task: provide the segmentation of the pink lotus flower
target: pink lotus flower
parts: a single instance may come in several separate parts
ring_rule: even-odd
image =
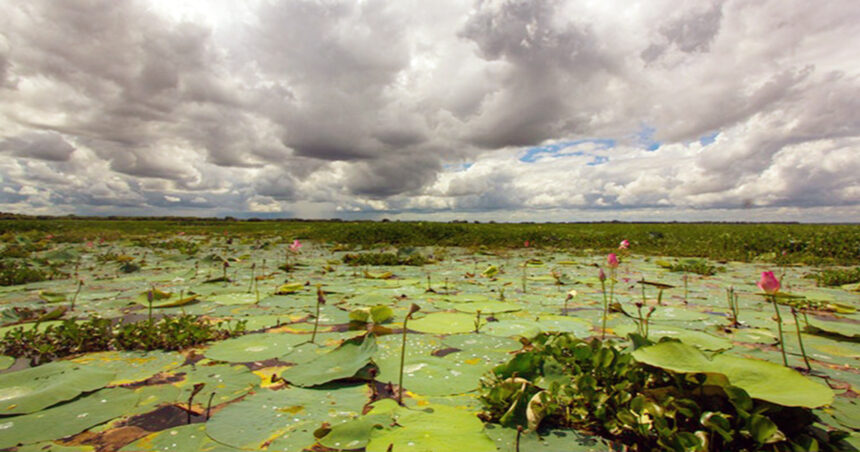
[[[530,243],[527,239],[524,243],[524,247],[529,247]]]
[[[615,253],[610,253],[607,257],[607,264],[610,268],[614,268],[613,269],[618,267],[619,263],[617,256]]]
[[[760,281],[756,285],[764,292],[768,294],[774,294],[778,292],[781,286],[779,280],[775,276],[773,272],[769,271],[766,272],[762,272]]]
[[[290,251],[294,252],[298,252],[301,247],[303,246],[298,239],[295,239],[291,245],[289,247]]]
[[[93,241],[88,241],[85,246],[88,248],[93,248],[94,246],[94,245]]]
[[[598,277],[600,281],[605,281],[607,277],[603,269],[601,268],[599,271]]]
[[[630,244],[630,242],[626,239],[625,239],[621,241],[619,246],[619,250],[625,250],[629,248]]]

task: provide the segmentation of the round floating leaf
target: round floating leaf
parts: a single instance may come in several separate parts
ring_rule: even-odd
[[[32,413],[61,402],[75,398],[80,394],[102,388],[114,378],[115,372],[108,370],[104,370],[66,361],[59,361],[37,367],[17,371],[0,375],[0,411],[1,415]]]
[[[479,452],[496,452],[496,446],[484,432],[483,424],[474,414],[457,408],[437,404],[428,406],[421,410],[399,409],[394,413],[397,424],[393,427],[389,425],[371,432],[371,436],[366,448],[366,452],[386,452],[391,444],[396,452],[458,452],[462,451]]]
[[[548,331],[569,332],[579,337],[588,337],[591,333],[591,322],[576,317],[556,315],[541,315],[539,319],[538,323],[543,331]]]
[[[648,338],[656,342],[663,337],[668,337],[677,339],[687,344],[692,345],[702,350],[715,351],[720,351],[730,349],[733,345],[731,341],[704,332],[659,325],[650,325]],[[613,328],[615,334],[623,337],[630,333],[637,332],[637,327],[630,324],[626,324]]]
[[[541,325],[534,321],[526,320],[502,320],[497,322],[490,322],[481,328],[481,332],[489,335],[507,337],[521,336],[529,338],[534,336],[541,332]]]
[[[468,364],[451,359],[447,356],[443,358],[429,356],[412,360],[404,365],[404,376],[403,385],[406,390],[425,396],[439,396],[461,394],[477,389],[480,377],[491,368],[494,363],[488,363],[477,360],[472,361]]]
[[[488,351],[500,353],[506,353],[521,349],[523,345],[518,341],[507,337],[491,336],[483,334],[459,334],[445,337],[442,341],[445,346],[471,352],[481,352]]]
[[[160,431],[141,438],[127,445],[119,451],[124,452],[165,451],[183,452],[187,451],[210,452],[228,452],[242,450],[215,442],[206,433],[206,424],[191,424]]]
[[[12,447],[19,443],[26,444],[56,439],[76,434],[91,427],[98,425],[125,414],[129,407],[133,407],[137,404],[138,396],[134,391],[122,388],[114,388],[99,391],[70,403],[60,405],[34,413],[15,417],[0,418],[0,448]]]
[[[181,354],[174,352],[122,352],[113,351],[109,352],[90,353],[70,361],[90,367],[107,370],[115,373],[114,379],[108,384],[112,386],[127,384],[142,381],[160,372],[165,372],[182,365],[186,359]]]
[[[177,292],[172,293],[155,289],[150,291],[146,291],[138,295],[136,299],[137,303],[147,307],[149,306],[149,292],[153,294],[152,308],[163,308],[183,306],[194,302],[199,298],[199,294],[193,294]]]
[[[612,450],[601,437],[589,436],[574,430],[564,430],[560,429],[548,430],[541,430],[537,432],[524,432],[520,439],[520,450],[533,452],[538,451],[555,452],[559,451],[572,452],[600,452]],[[495,442],[499,452],[516,452],[516,445],[517,429],[503,427],[497,424],[486,424],[485,429],[486,434]]]
[[[204,383],[204,387],[194,398],[199,401],[204,400],[208,401],[210,394],[215,393],[212,404],[214,405],[233,400],[246,394],[258,384],[260,379],[246,367],[241,365],[233,366],[220,364],[214,365],[197,364],[197,365],[180,367],[173,372],[178,373],[185,373],[185,378],[181,381],[173,384],[182,391],[182,397],[186,400],[192,391],[195,384]]]
[[[658,307],[652,315],[651,320],[654,321],[698,321],[707,319],[709,315],[705,313],[692,310],[674,307]]]
[[[206,424],[206,434],[219,443],[245,450],[260,450],[268,446],[268,450],[289,451],[300,451],[311,446],[316,442],[313,432],[325,422],[334,425],[347,421],[359,415],[369,396],[366,386],[356,386],[327,390],[317,390],[292,387],[277,391],[265,390],[229,405],[213,415]]]
[[[860,325],[855,323],[832,321],[827,321],[821,320],[812,316],[808,317],[809,326],[815,329],[849,338],[856,338],[860,337]]]
[[[6,356],[0,356],[0,370],[4,370],[12,366],[15,362],[16,361],[14,357]]]
[[[310,340],[310,336],[300,334],[278,333],[267,332],[269,333],[250,334],[217,342],[204,352],[205,356],[213,360],[239,363],[261,361],[282,356],[291,352],[295,346]]]
[[[475,316],[462,313],[437,312],[429,314],[421,318],[413,320],[408,323],[408,329],[416,331],[434,334],[447,334],[471,332],[475,330]],[[482,325],[485,320],[481,319]]]
[[[281,373],[281,377],[295,385],[305,387],[317,386],[335,380],[353,377],[363,368],[371,363],[371,356],[376,352],[377,348],[375,337],[369,334],[348,340],[335,349],[311,361],[290,368]]]
[[[834,394],[828,387],[807,378],[792,369],[774,363],[723,354],[717,355],[710,359],[694,347],[679,342],[669,341],[638,349],[632,353],[634,358],[641,362],[675,372],[686,373],[711,373],[724,375],[730,384],[744,389],[751,397],[786,406],[799,406],[812,408],[826,405],[832,402]]]
[[[484,295],[479,294],[461,293],[461,294],[451,295],[447,295],[443,296],[444,300],[454,303],[481,303],[495,301],[490,298]]]
[[[479,309],[484,314],[493,314],[519,311],[523,309],[522,305],[515,303],[496,301],[475,301],[477,302],[465,303],[458,303],[453,306],[457,311],[475,314]]]
[[[258,299],[258,295],[256,293],[236,292],[231,293],[226,293],[209,295],[204,298],[207,300],[222,305],[248,305],[257,303]]]
[[[344,450],[359,449],[366,446],[370,438],[371,433],[376,426],[390,425],[393,420],[393,414],[400,406],[392,399],[381,399],[373,404],[370,411],[358,418],[334,426],[318,441],[322,445],[333,450]]]

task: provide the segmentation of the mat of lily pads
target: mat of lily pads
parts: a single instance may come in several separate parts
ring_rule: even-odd
[[[191,235],[171,238],[196,244],[197,253],[123,241],[49,246],[20,261],[37,267],[47,263],[84,281],[79,294],[75,279],[69,278],[0,288],[0,335],[17,328],[45,330],[67,318],[146,318],[149,292],[154,290],[153,310],[160,315],[193,314],[232,326],[243,320],[251,334],[179,352],[137,352],[105,351],[81,354],[30,369],[25,360],[0,355],[0,448],[21,445],[19,450],[87,450],[100,445],[76,443],[89,429],[100,434],[122,428],[124,419],[169,408],[183,414],[193,393],[194,424],[177,423],[124,436],[123,451],[188,450],[302,450],[318,446],[335,450],[398,451],[513,451],[516,431],[482,423],[475,415],[481,405],[476,398],[480,378],[495,365],[507,360],[539,332],[569,332],[581,338],[600,337],[604,296],[595,266],[605,266],[605,256],[583,256],[532,249],[474,253],[464,249],[416,248],[409,252],[446,257],[423,266],[350,267],[328,244],[306,244],[297,252],[286,251],[293,239]],[[616,309],[608,315],[607,334],[616,341],[637,330],[637,303],[643,303],[652,339],[671,338],[690,346],[679,350],[639,352],[641,361],[682,372],[719,373],[763,400],[814,406],[826,425],[857,430],[855,394],[860,384],[860,298],[853,287],[816,287],[813,267],[731,262],[711,263],[723,270],[707,277],[668,271],[664,264],[680,260],[669,256],[640,256],[624,255],[611,290]],[[805,295],[823,309],[793,316],[789,306],[780,307],[789,362],[802,370],[803,362],[796,332],[798,326],[814,371],[807,376],[782,370],[774,308],[755,285],[762,271],[776,271],[787,291]],[[602,439],[570,431],[550,430],[522,435],[521,450],[583,451],[607,449]],[[420,308],[407,323],[403,383],[404,407],[382,397],[396,393],[399,382],[403,324],[412,303]],[[61,318],[37,322],[37,315],[69,304],[73,298],[77,304]],[[732,325],[726,291],[731,287],[738,296],[739,325]],[[670,285],[657,305],[657,288],[639,285],[642,280]],[[822,390],[825,380],[837,395],[832,400]],[[379,305],[389,308],[383,317],[370,315]],[[317,285],[324,296],[317,319]],[[133,262],[140,268],[126,273],[125,262]]]

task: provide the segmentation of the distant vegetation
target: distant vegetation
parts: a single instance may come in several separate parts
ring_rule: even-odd
[[[192,235],[230,235],[249,240],[279,235],[285,240],[298,239],[366,247],[383,246],[451,246],[499,248],[517,248],[525,246],[563,250],[575,253],[603,252],[616,249],[621,239],[630,240],[632,253],[684,257],[707,257],[712,259],[745,261],[760,260],[783,263],[830,264],[852,265],[860,262],[860,225],[681,223],[529,223],[507,224],[481,223],[301,221],[247,221],[212,219],[122,219],[9,217],[0,215],[0,240],[8,244],[23,235],[34,243],[49,234],[53,241],[78,243],[93,240],[144,239],[165,247],[190,246],[174,242],[177,232]],[[10,249],[10,253],[18,254],[20,250]]]

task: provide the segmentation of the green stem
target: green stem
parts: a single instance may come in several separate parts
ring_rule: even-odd
[[[312,335],[311,343],[315,343],[315,337],[317,333],[319,320],[320,316],[320,303],[318,299],[316,306],[316,311],[314,327]]]
[[[605,339],[608,304],[607,300],[605,283],[602,279],[601,283],[603,296],[603,306],[602,329],[602,339]]]
[[[798,340],[800,347],[807,369],[810,371],[812,370],[806,354],[803,342],[799,325],[797,313],[796,309],[792,306],[791,311],[794,318]]]
[[[778,308],[778,304],[774,295],[770,295],[770,297],[774,307],[777,319],[780,348],[785,366],[788,367],[787,358],[784,345],[783,333],[782,322],[782,318]]]
[[[398,393],[397,402],[402,405],[403,387],[403,375],[405,364],[405,356],[407,333],[407,326],[409,315],[407,315],[404,319],[402,338],[401,355],[399,376],[398,385]]]

